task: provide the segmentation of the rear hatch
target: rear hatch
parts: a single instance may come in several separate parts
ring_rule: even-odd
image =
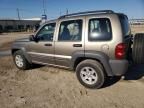
[[[127,59],[131,59],[131,54],[132,50],[131,49],[132,39],[130,27],[129,23],[128,18],[127,16],[123,14],[120,14],[118,15],[119,17],[122,29],[123,35],[123,37],[124,41],[123,39],[125,46],[126,44],[126,57]]]

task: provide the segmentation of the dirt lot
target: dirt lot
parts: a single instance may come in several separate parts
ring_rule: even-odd
[[[17,69],[14,65],[10,56],[6,57],[0,57],[0,108],[144,108],[144,65],[134,66],[131,67],[125,76],[120,79],[116,78],[112,80],[106,82],[103,88],[98,90],[94,89],[93,90],[85,88],[80,84],[76,78],[75,73],[70,71],[46,66],[38,66],[33,69],[25,71],[21,71]],[[0,36],[0,44],[1,48],[9,49],[9,43],[8,47],[4,47],[8,44],[4,44],[14,40],[18,38],[25,37],[25,34],[9,34],[4,37]]]
[[[144,25],[132,25],[131,27],[131,31],[133,34],[138,33],[144,33]]]
[[[0,64],[0,104],[1,108],[144,108],[144,78],[142,78],[144,75],[144,70],[141,68],[144,66],[140,66],[136,68],[130,69],[126,76],[122,79],[116,82],[110,81],[105,84],[104,88],[98,90],[92,89],[94,90],[88,89],[87,89],[80,84],[77,80],[74,73],[70,71],[51,67],[46,66],[44,67],[38,67],[34,69],[25,71],[21,71],[16,68],[13,63],[11,57],[2,57],[4,58],[0,58],[1,63]]]

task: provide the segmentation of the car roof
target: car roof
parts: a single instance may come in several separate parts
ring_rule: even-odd
[[[123,13],[115,13],[114,11],[110,10],[85,11],[85,12],[72,13],[72,14],[63,15],[56,19],[53,20],[49,20],[45,22],[44,24],[47,24],[47,23],[54,23],[57,22],[57,20],[60,20],[60,19],[75,18],[77,17],[93,16],[96,15],[96,16],[99,16],[99,15],[110,15],[110,14],[124,15]],[[125,16],[127,16],[125,15]]]
[[[116,13],[114,11],[110,10],[98,10],[96,11],[88,11],[75,13],[64,15],[59,17],[58,19],[60,19],[68,17],[81,16],[86,16],[100,14],[105,14]]]

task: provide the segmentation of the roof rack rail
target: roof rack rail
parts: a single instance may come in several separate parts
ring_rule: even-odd
[[[82,12],[74,13],[66,15],[60,16],[59,19],[72,16],[75,16],[89,14],[94,14],[107,13],[114,13],[114,11],[110,10],[98,10],[96,11],[90,11]]]

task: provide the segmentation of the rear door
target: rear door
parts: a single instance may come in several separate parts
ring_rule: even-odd
[[[77,18],[69,19],[65,20],[63,19],[59,21],[58,25],[57,38],[55,44],[55,60],[57,65],[66,66],[66,67],[70,67],[71,63],[72,55],[79,51],[81,51],[83,54],[84,56],[84,35],[85,19],[84,17],[81,17]]]

